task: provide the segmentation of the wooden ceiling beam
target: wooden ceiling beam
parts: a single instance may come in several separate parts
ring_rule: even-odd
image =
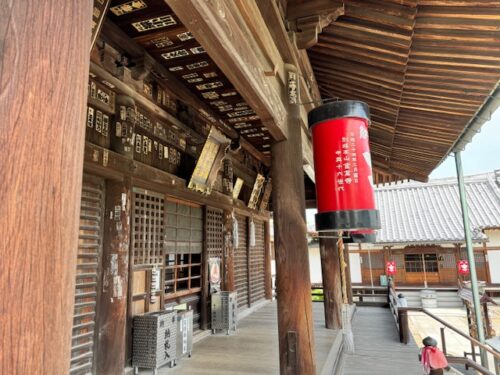
[[[140,46],[112,22],[109,19],[104,22],[100,36],[103,40],[119,50],[120,53],[127,53],[132,59],[136,60],[143,69],[153,69],[158,75],[156,78],[160,83],[172,91],[186,104],[198,110],[202,110],[217,121],[214,125],[231,138],[237,138],[238,134],[234,129],[228,130],[229,126],[216,114],[210,106],[202,101],[195,95],[169,71],[165,67],[159,63]],[[244,138],[240,137],[240,144],[247,152],[267,166],[270,166],[270,158],[258,150]],[[170,122],[177,123],[181,128],[185,128],[185,124],[178,124],[178,120],[162,111]],[[144,104],[146,107],[151,104],[149,100],[145,100]],[[154,105],[153,112],[157,113],[159,109]],[[114,85],[120,85],[121,81],[117,80]],[[133,95],[133,91],[128,94]]]
[[[286,14],[287,21],[289,28],[295,32],[298,49],[306,49],[315,45],[318,41],[318,36],[322,31],[326,27],[336,20],[337,18],[345,13],[344,5],[343,1],[322,0],[308,1],[303,2],[295,0],[288,0]]]
[[[261,59],[263,55],[268,55],[252,31],[253,27],[247,24],[248,20],[261,18],[260,12],[254,12],[250,15],[241,13],[249,9],[243,9],[238,1],[224,2],[208,2],[200,0],[165,0],[180,20],[189,29],[240,94],[253,109],[264,123],[275,140],[285,140],[287,136],[284,124],[287,114],[283,101],[282,88],[279,77],[265,75],[268,61]],[[284,69],[278,66],[278,70]]]

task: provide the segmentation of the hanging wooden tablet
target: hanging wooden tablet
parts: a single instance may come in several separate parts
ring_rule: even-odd
[[[265,180],[264,176],[258,174],[254,183],[254,186],[248,203],[248,207],[252,209],[256,209],[257,207],[258,202],[262,189]]]
[[[210,194],[211,190],[222,164],[222,160],[230,144],[230,140],[214,127],[213,126],[203,147],[203,148],[189,183],[188,187],[193,190],[208,194]]]

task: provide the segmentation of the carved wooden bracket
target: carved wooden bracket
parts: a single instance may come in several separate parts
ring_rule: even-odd
[[[336,20],[339,17],[345,14],[344,4],[341,2],[335,2],[335,6],[332,7],[331,2],[327,7],[323,8],[308,9],[306,6],[302,10],[300,5],[294,5],[293,8],[288,10],[288,23],[289,29],[295,33],[297,47],[300,49],[307,49],[318,43],[318,35],[326,27]]]

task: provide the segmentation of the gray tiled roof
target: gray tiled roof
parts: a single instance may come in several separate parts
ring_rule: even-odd
[[[377,243],[412,243],[416,244],[433,243],[464,242],[462,214],[461,213],[458,188],[456,179],[441,179],[425,183],[411,182],[393,185],[378,186],[375,191],[377,207],[380,211],[382,229],[377,232]],[[496,227],[500,227],[500,190],[495,181],[495,173],[486,173],[465,178],[471,228],[473,235],[473,241],[479,241],[487,239],[481,229]]]

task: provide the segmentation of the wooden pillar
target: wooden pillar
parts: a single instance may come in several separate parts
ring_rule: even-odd
[[[235,291],[234,266],[234,249],[232,236],[233,226],[232,216],[231,211],[224,210],[224,286],[225,290],[231,291]]]
[[[131,187],[130,178],[123,181],[108,181],[106,185],[106,196],[104,225],[103,253],[102,258],[103,276],[102,289],[99,307],[98,325],[99,329],[98,339],[97,374],[122,374],[126,360],[127,304],[129,273],[129,256],[131,209]]]
[[[203,236],[204,240],[203,242],[201,272],[201,295],[200,328],[203,330],[207,330],[209,327],[209,312],[210,296],[209,292],[210,286],[209,281],[208,258],[207,237],[208,239],[208,228],[205,220],[203,227]],[[207,207],[205,205],[204,212],[205,219],[207,215],[206,212]]]
[[[69,368],[75,285],[75,272],[83,166],[86,98],[88,74],[92,5],[91,1],[76,1],[36,0],[2,2],[0,17],[0,194],[2,201],[0,211],[0,257],[1,261],[0,284],[0,349],[0,374],[67,374]]]
[[[346,271],[345,269],[346,277],[346,289],[347,293],[348,303],[352,305],[353,303],[353,294],[351,277],[350,264],[350,256],[348,247],[349,245],[348,244],[344,244],[344,257],[346,265]]]
[[[287,126],[288,140],[274,143],[272,147],[272,162],[274,226],[276,261],[276,274],[280,363],[280,373],[307,375],[315,373],[315,353],[313,333],[313,324],[310,275],[307,240],[306,235],[307,231],[305,216],[305,190],[304,186],[301,135],[301,127],[297,117],[297,109],[298,105],[290,104],[288,110]]]
[[[267,219],[264,223],[264,236],[265,256],[265,260],[264,258],[265,264],[265,298],[271,301],[273,292],[272,291],[272,273],[271,262],[272,258],[271,254],[272,248],[271,250],[270,233],[270,224]]]
[[[333,329],[342,329],[342,293],[340,261],[338,252],[337,241],[335,238],[320,238],[320,251],[322,274],[324,297],[324,304],[325,322],[326,328]]]
[[[247,293],[248,306],[250,307],[252,303],[252,297],[251,299],[252,289],[252,277],[251,277],[253,270],[252,272],[251,265],[251,257],[250,234],[250,220],[249,218],[245,218],[246,234],[246,243],[247,265],[247,284],[248,288]]]

